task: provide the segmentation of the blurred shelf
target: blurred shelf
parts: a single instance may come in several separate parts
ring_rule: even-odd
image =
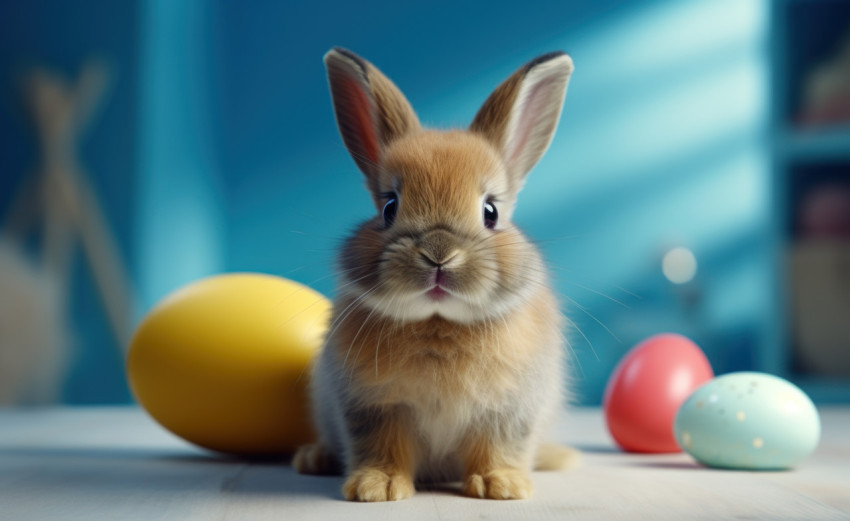
[[[786,132],[780,141],[779,150],[786,160],[796,162],[816,162],[842,160],[850,160],[850,123],[844,125],[819,128],[803,129],[796,129]]]
[[[846,403],[850,402],[850,378],[832,378],[805,376],[792,376],[791,380],[810,396],[815,403],[822,404],[829,404]]]
[[[813,80],[816,68],[833,60],[841,50],[850,31],[850,0],[779,0],[770,3],[770,25],[771,59],[770,88],[771,95],[772,211],[774,260],[771,276],[775,284],[771,314],[772,328],[766,330],[758,361],[760,369],[781,375],[798,385],[818,404],[850,403],[850,376],[831,378],[794,371],[795,336],[793,323],[794,309],[800,302],[792,284],[792,268],[788,245],[797,238],[800,212],[809,195],[819,187],[832,184],[845,185],[850,179],[850,121],[802,127],[793,124],[805,110],[808,88]]]

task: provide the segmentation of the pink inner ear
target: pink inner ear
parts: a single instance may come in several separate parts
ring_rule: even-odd
[[[549,101],[547,94],[547,87],[554,81],[550,77],[542,80],[531,88],[519,109],[514,135],[509,137],[512,147],[508,156],[510,164],[514,164],[523,154],[530,138],[535,131],[536,126],[540,123],[542,118],[545,114]]]
[[[346,78],[341,81],[340,87],[345,94],[345,104],[340,108],[344,115],[346,129],[343,131],[347,134],[352,153],[359,154],[372,163],[377,163],[379,158],[379,146],[372,112],[371,99],[363,90],[361,84],[352,78]]]

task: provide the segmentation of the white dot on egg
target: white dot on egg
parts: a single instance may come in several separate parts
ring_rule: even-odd
[[[692,280],[697,272],[697,263],[694,255],[692,251],[683,247],[675,247],[666,253],[662,259],[662,272],[666,278],[675,284],[683,284]]]
[[[690,433],[686,431],[685,430],[682,434],[682,440],[683,444],[689,448],[692,446],[692,439]]]
[[[746,413],[743,411],[738,411],[736,415],[737,420],[741,422],[746,420]]]
[[[763,439],[759,437],[757,437],[753,439],[752,444],[754,448],[759,449],[763,447],[764,443]]]
[[[719,396],[716,394],[711,394],[709,397],[709,402],[711,403],[715,403],[719,400]]]

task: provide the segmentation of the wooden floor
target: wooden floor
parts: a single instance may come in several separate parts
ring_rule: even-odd
[[[159,428],[143,412],[133,408],[18,410],[0,411],[0,521],[53,520],[71,521],[164,520],[377,520],[554,519],[672,519],[813,519],[850,519],[850,408],[821,410],[824,436],[818,449],[799,469],[788,472],[743,472],[710,470],[696,465],[685,454],[652,456],[626,455],[614,449],[605,431],[599,410],[577,409],[559,430],[557,438],[586,452],[580,469],[558,473],[534,473],[535,495],[531,500],[499,502],[461,498],[453,488],[418,492],[411,500],[382,504],[351,504],[340,499],[341,478],[306,477],[295,474],[287,464],[255,463],[222,459],[188,445]]]

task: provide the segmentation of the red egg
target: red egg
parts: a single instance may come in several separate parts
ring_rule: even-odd
[[[604,411],[609,432],[620,447],[629,452],[658,453],[681,452],[674,437],[673,425],[676,412],[685,399],[703,383],[713,378],[713,371],[705,355],[697,345],[686,337],[676,334],[667,333],[653,336],[643,341],[628,352],[615,369],[607,384],[604,397]]]

